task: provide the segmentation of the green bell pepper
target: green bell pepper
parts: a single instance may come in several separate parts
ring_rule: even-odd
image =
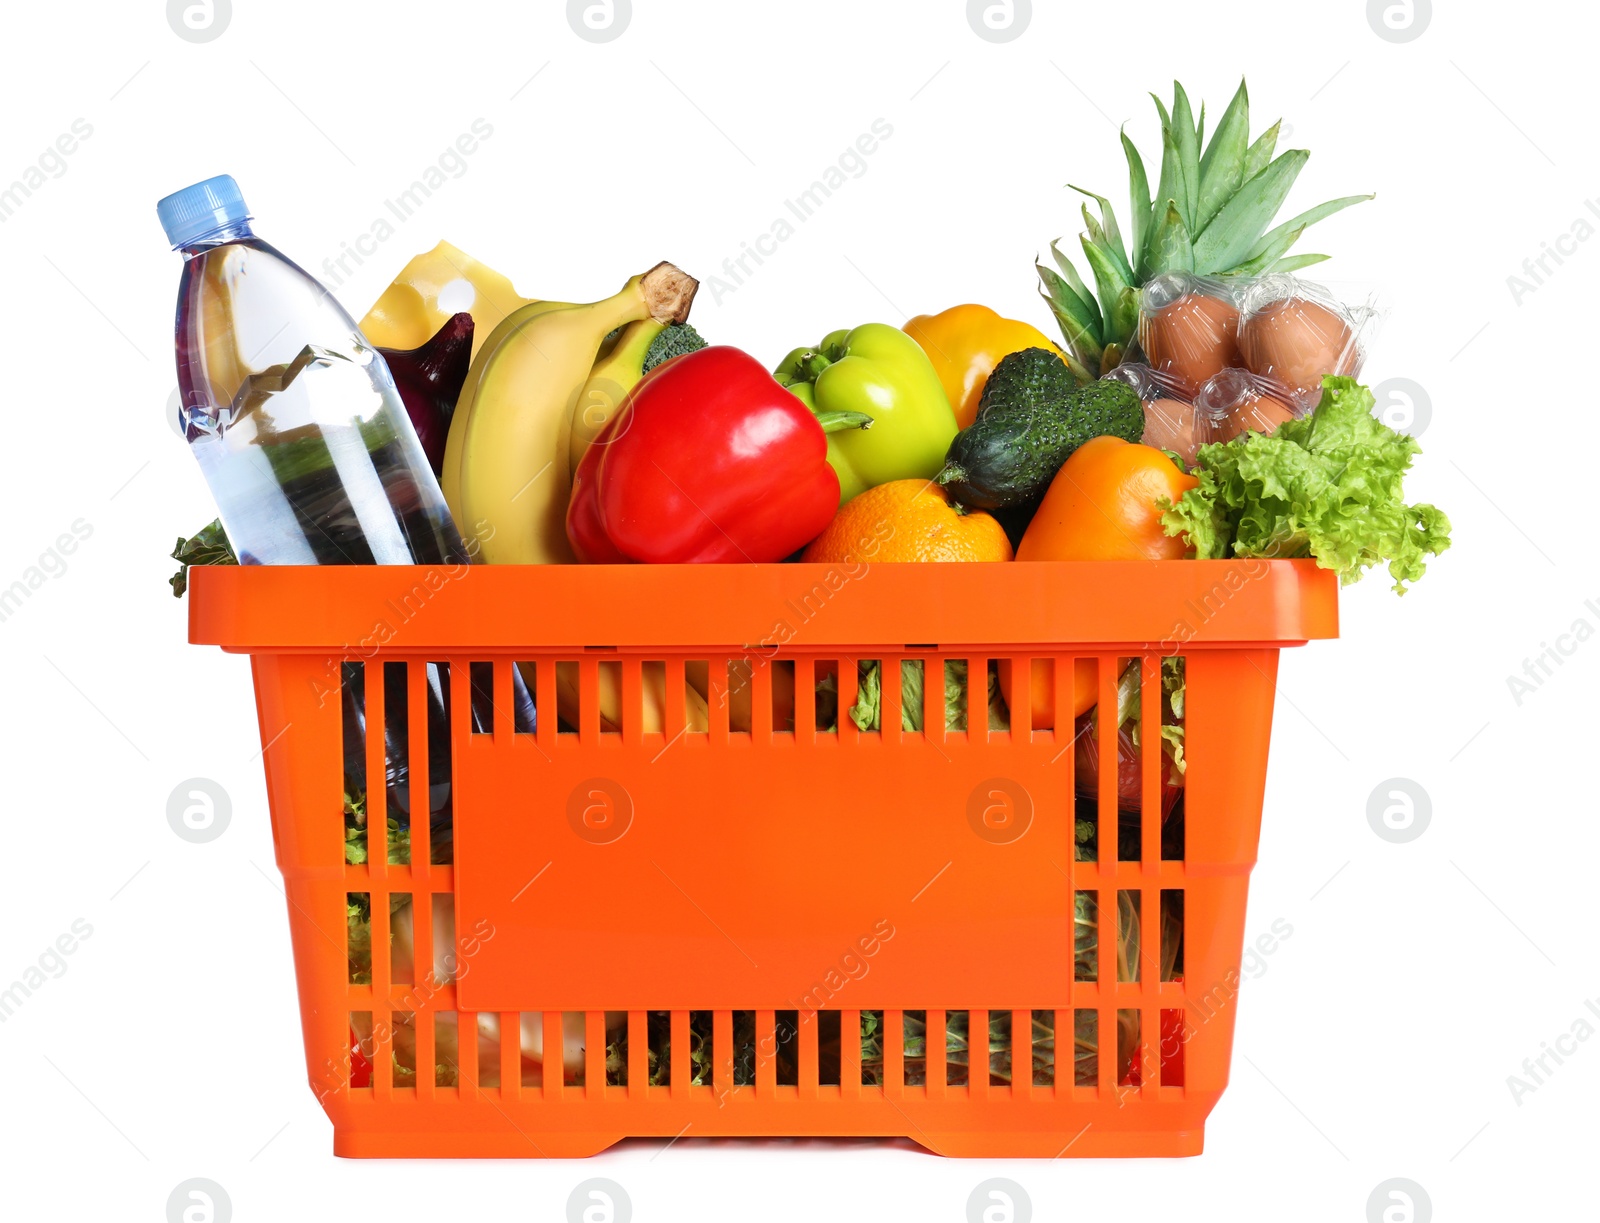
[[[914,478],[931,479],[940,469],[957,430],[954,413],[932,364],[916,340],[898,328],[877,322],[829,333],[817,347],[794,349],[774,370],[775,379],[817,412],[860,412],[872,417],[872,427],[828,434],[828,460],[841,482],[841,504],[867,489],[890,481]]]

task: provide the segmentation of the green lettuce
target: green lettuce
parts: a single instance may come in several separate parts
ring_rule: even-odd
[[[1437,556],[1450,546],[1450,520],[1430,504],[1405,504],[1402,479],[1420,449],[1413,439],[1383,424],[1371,413],[1375,402],[1370,390],[1349,378],[1328,376],[1319,405],[1308,417],[1283,424],[1271,436],[1252,433],[1200,447],[1194,474],[1201,481],[1162,516],[1168,535],[1186,535],[1201,560],[1233,557],[1314,558],[1321,567],[1337,571],[1344,585],[1356,581],[1371,566],[1385,561],[1399,594],[1425,573],[1425,556]]]
[[[871,660],[858,663],[858,688],[856,701],[848,712],[852,722],[863,732],[880,730],[881,726],[881,674],[879,661]],[[924,680],[925,667],[910,659],[901,660],[901,731],[908,733],[921,732],[925,699]],[[961,732],[967,730],[967,662],[963,658],[945,661],[944,688],[946,730]],[[1008,721],[996,674],[991,667],[988,678],[989,729],[1006,729]]]
[[[189,567],[197,565],[237,565],[238,560],[218,519],[202,528],[194,537],[187,539],[180,538],[170,557],[180,562],[180,571],[169,580],[175,597],[182,597],[186,591]]]

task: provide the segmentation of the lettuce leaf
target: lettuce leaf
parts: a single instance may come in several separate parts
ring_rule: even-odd
[[[1386,426],[1371,413],[1375,401],[1369,390],[1349,378],[1328,376],[1319,406],[1307,417],[1281,425],[1270,437],[1248,432],[1227,442],[1204,445],[1198,450],[1195,474],[1200,482],[1162,516],[1168,535],[1185,535],[1201,560],[1231,557],[1314,558],[1321,567],[1337,571],[1344,585],[1358,580],[1369,567],[1385,561],[1399,594],[1426,572],[1425,556],[1437,556],[1449,547],[1450,520],[1430,504],[1405,504],[1402,479],[1420,449],[1415,440]]]
[[[169,580],[175,597],[183,597],[186,591],[189,567],[196,565],[237,565],[238,560],[218,519],[201,528],[194,537],[187,539],[180,538],[170,557],[180,562],[180,571]]]
[[[881,729],[881,684],[880,663],[875,660],[859,662],[857,699],[847,714],[860,731],[867,732]],[[901,663],[902,732],[921,733],[925,698],[925,667],[905,658]],[[946,730],[964,732],[967,728],[967,662],[963,659],[952,659],[945,662],[944,693]],[[1008,720],[996,672],[991,667],[987,679],[989,729],[1006,729]]]

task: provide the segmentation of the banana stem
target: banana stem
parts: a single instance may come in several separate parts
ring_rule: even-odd
[[[640,283],[650,317],[663,324],[673,323],[680,324],[687,320],[691,305],[699,286],[699,282],[669,262],[663,261],[645,273]]]

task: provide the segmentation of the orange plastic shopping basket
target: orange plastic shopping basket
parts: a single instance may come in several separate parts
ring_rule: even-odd
[[[286,885],[309,1076],[344,1156],[582,1156],[630,1136],[899,1135],[945,1155],[1194,1155],[1228,1076],[1250,870],[1256,857],[1279,647],[1337,635],[1337,578],[1306,560],[1109,563],[659,566],[208,568],[192,570],[190,640],[251,655],[277,855]],[[1082,685],[1101,711],[1138,696],[1138,712],[1113,736],[1064,707]],[[410,757],[402,785],[352,786],[350,760],[385,779],[386,753]],[[447,737],[421,711],[447,679]],[[513,705],[513,667],[525,678],[534,717]]]

